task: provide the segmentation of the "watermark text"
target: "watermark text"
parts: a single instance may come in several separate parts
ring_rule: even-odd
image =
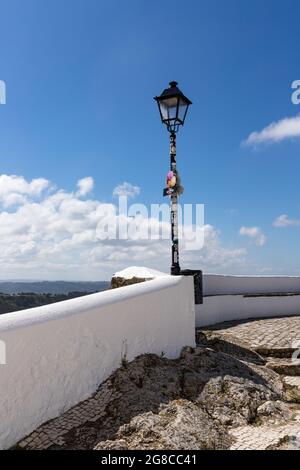
[[[0,80],[0,105],[5,105],[6,103],[6,85],[4,81],[2,80]]]
[[[294,105],[299,105],[300,103],[300,80],[296,80],[292,82],[291,88],[294,90],[291,96],[291,100]]]
[[[167,203],[161,204],[151,204],[149,209],[146,205],[134,203],[129,206],[127,196],[120,196],[118,206],[110,204],[103,204],[98,208],[97,215],[99,219],[96,230],[96,236],[98,240],[166,240],[170,239],[170,207]],[[178,239],[184,241],[186,250],[191,251],[203,248],[204,242],[204,204],[179,204],[173,209],[177,211],[178,229]],[[174,232],[177,236],[177,226]]]
[[[6,345],[4,341],[0,340],[0,365],[6,365]]]

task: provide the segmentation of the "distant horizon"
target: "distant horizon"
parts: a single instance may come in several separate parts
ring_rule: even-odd
[[[113,275],[107,279],[95,280],[87,279],[89,280],[59,279],[50,279],[52,280],[46,279],[0,279],[0,283],[13,283],[17,282],[22,283],[53,283],[57,282],[66,283],[74,283],[78,284],[83,283],[109,283]],[[245,274],[227,273],[221,273],[207,272],[203,271],[203,275],[227,276],[242,277],[259,277],[263,278],[270,277],[295,277],[300,278],[300,274],[284,274],[286,273],[278,274],[261,274],[249,273]]]

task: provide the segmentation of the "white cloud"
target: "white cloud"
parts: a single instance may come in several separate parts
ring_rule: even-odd
[[[144,240],[137,237],[132,240],[99,240],[96,229],[103,216],[103,204],[99,200],[90,198],[82,199],[78,192],[68,192],[62,189],[42,192],[50,184],[47,180],[39,179],[44,184],[28,182],[24,178],[15,176],[3,178],[0,175],[0,181],[6,182],[6,192],[1,185],[2,195],[15,194],[26,197],[15,201],[8,212],[2,197],[0,201],[0,275],[2,279],[16,278],[31,279],[108,279],[112,273],[132,264],[145,265],[158,270],[169,271],[171,254],[170,240]],[[204,246],[201,250],[187,251],[184,239],[180,244],[180,258],[184,267],[193,267],[216,272],[238,271],[247,265],[245,260],[246,250],[223,247],[220,240],[220,232],[210,224],[198,229],[204,232]],[[164,226],[165,230],[170,233],[169,222],[161,222],[141,216],[139,223],[141,231],[153,226]],[[120,218],[112,212],[111,217]],[[111,209],[117,209],[112,203]],[[92,187],[85,185],[85,190]],[[19,180],[19,185],[14,184]]]
[[[261,143],[266,143],[279,142],[287,139],[296,138],[300,137],[300,116],[293,117],[286,118],[272,123],[262,130],[260,131],[253,132],[249,135],[244,144],[249,145],[253,145]]]
[[[94,185],[94,181],[92,177],[87,177],[80,179],[77,183],[78,190],[77,193],[78,196],[84,196],[90,193],[93,189]]]
[[[124,196],[125,196],[129,198],[133,198],[138,195],[140,194],[140,189],[138,186],[134,186],[131,184],[127,182],[125,182],[121,184],[114,188],[113,192],[113,196],[117,197]]]
[[[278,216],[273,223],[273,226],[276,227],[282,227],[295,226],[299,226],[300,224],[300,220],[294,219],[289,219],[288,215],[284,214]]]
[[[49,188],[49,181],[43,178],[37,178],[27,182],[23,176],[11,175],[4,175],[0,175],[0,203],[2,203],[4,207],[9,207],[13,205],[25,203],[28,197],[39,197],[45,189]]]
[[[223,273],[236,272],[240,272],[245,269],[249,269],[249,264],[246,259],[247,251],[242,248],[229,248],[222,245],[220,238],[220,231],[210,224],[206,224],[204,227],[199,229],[204,231],[204,244],[202,249],[198,251],[187,251],[181,250],[180,255],[182,259],[182,265],[190,266],[194,266],[195,269],[201,269],[205,272]]]
[[[262,246],[266,244],[267,239],[265,235],[263,233],[260,227],[248,227],[242,226],[239,231],[240,235],[246,236],[252,239],[256,246]]]

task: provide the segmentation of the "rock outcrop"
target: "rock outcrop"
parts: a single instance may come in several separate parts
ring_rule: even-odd
[[[122,361],[122,366],[100,385],[96,393],[87,400],[79,404],[58,418],[41,426],[34,433],[18,445],[23,448],[38,449],[118,449],[122,450],[139,449],[219,450],[234,448],[237,429],[239,439],[242,431],[247,439],[248,432],[271,421],[276,425],[281,422],[288,423],[292,418],[291,412],[283,402],[284,393],[282,379],[278,374],[264,365],[264,360],[253,351],[246,349],[241,342],[228,342],[214,335],[201,333],[198,337],[198,347],[194,349],[189,347],[184,348],[179,359],[173,360],[151,354],[142,355],[131,362]]]
[[[134,266],[125,269],[114,274],[111,280],[111,288],[117,288],[125,286],[143,282],[157,278],[167,276],[165,273],[151,269],[143,267],[138,267]]]
[[[229,355],[203,347],[199,347],[194,350],[187,348],[179,360],[170,360],[151,355],[144,355],[117,371],[110,379],[113,390],[117,390],[122,399],[112,400],[112,405],[107,410],[108,417],[102,424],[103,428],[98,436],[99,442],[93,447],[97,449],[229,449],[231,440],[227,427],[246,425],[254,421],[258,415],[257,410],[266,402],[279,400],[282,393],[282,384],[277,374],[265,368],[252,363],[243,362]],[[105,427],[110,433],[104,432]]]
[[[299,377],[281,376],[275,371],[268,367],[268,357],[263,357],[251,348],[244,337],[221,332],[215,328],[210,330],[197,331],[197,349],[183,348],[180,359],[172,360],[151,354],[142,355],[129,363],[124,358],[120,368],[101,384],[95,394],[52,421],[45,423],[18,444],[18,448],[29,449],[163,449],[195,450],[208,449],[273,449],[300,448],[300,414],[299,397],[296,393]]]

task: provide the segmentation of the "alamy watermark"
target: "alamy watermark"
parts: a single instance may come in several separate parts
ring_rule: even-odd
[[[168,203],[160,204],[151,204],[149,209],[146,205],[136,203],[129,205],[127,196],[120,196],[118,206],[111,204],[101,204],[97,211],[97,217],[99,221],[96,228],[96,238],[101,241],[108,240],[166,240],[170,239],[170,207]],[[204,204],[178,204],[176,207],[176,238],[184,242],[184,249],[188,251],[203,249],[204,241]]]
[[[299,105],[300,103],[300,80],[296,80],[292,82],[291,87],[294,90],[291,96],[291,100],[294,105]]]
[[[0,365],[6,365],[6,343],[4,341],[0,340]]]
[[[294,350],[293,354],[292,355],[292,363],[299,363],[300,361],[300,340],[297,340],[292,343],[292,347]]]
[[[0,80],[0,105],[5,105],[6,103],[6,85],[4,81],[2,80]]]
[[[298,365],[300,362],[300,340],[295,340],[292,344],[292,349],[293,347],[294,351],[291,358],[292,364],[294,364]],[[293,436],[290,437],[290,445],[296,449],[300,450],[300,431],[297,435]]]

